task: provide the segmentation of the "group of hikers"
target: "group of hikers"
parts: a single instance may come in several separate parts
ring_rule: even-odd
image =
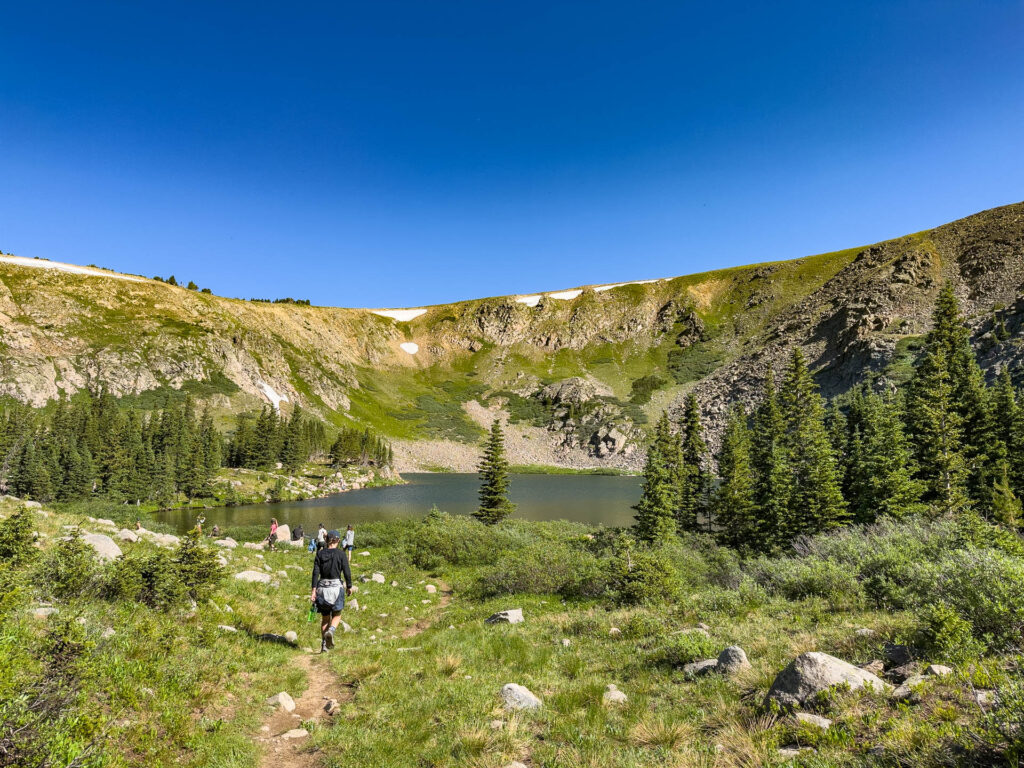
[[[321,616],[321,654],[334,647],[334,637],[336,629],[340,624],[346,596],[351,595],[352,583],[350,562],[354,546],[354,528],[348,524],[344,537],[335,529],[328,530],[322,522],[309,543],[309,552],[315,552],[312,572],[310,600],[313,608]],[[278,537],[279,526],[276,518],[272,518],[269,535],[266,540],[268,549],[273,549]],[[304,541],[305,537],[302,525],[297,525],[291,535],[292,541]]]

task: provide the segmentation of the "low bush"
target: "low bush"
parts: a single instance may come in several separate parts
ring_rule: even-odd
[[[680,585],[680,578],[673,558],[664,550],[629,550],[623,552],[615,563],[615,573],[612,585],[614,596],[619,603],[630,605],[639,604],[655,604],[668,600],[678,592]]]
[[[935,658],[958,663],[962,663],[979,657],[985,650],[985,644],[974,637],[974,628],[972,623],[960,616],[958,612],[943,600],[934,605],[924,607],[919,614],[920,626],[913,638],[913,644]]]
[[[57,543],[39,562],[36,572],[36,579],[41,588],[51,596],[61,599],[70,599],[83,594],[99,585],[101,578],[101,569],[96,559],[94,550],[77,535],[72,535]]]
[[[647,662],[652,665],[659,666],[670,666],[676,668],[695,661],[716,657],[721,649],[709,638],[700,632],[686,632],[668,637],[652,651],[647,655]]]
[[[7,561],[12,564],[22,562],[37,554],[33,545],[35,532],[34,517],[31,511],[27,509],[22,509],[0,523],[0,561]]]
[[[596,597],[605,592],[609,581],[607,567],[594,555],[580,548],[575,548],[560,542],[531,542],[519,548],[505,552],[493,566],[484,570],[476,582],[480,596],[486,597],[508,594],[534,593],[539,594],[558,594],[564,597]]]
[[[170,554],[164,550],[157,549],[136,553],[131,553],[120,558],[116,562],[108,578],[106,593],[112,599],[133,601],[158,609],[165,610],[184,602],[186,589],[180,578],[176,565]]]

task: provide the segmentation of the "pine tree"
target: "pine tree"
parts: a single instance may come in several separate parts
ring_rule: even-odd
[[[717,537],[720,542],[742,551],[751,551],[761,548],[758,512],[755,496],[755,480],[751,458],[751,437],[745,410],[738,405],[730,413],[722,438],[722,444],[718,457],[720,483],[713,496],[713,510],[718,529]]]
[[[694,394],[689,394],[685,402],[683,417],[680,427],[681,445],[678,466],[678,493],[677,522],[680,532],[696,532],[700,530],[701,518],[705,519],[709,531],[711,521],[708,512],[710,478],[705,466],[707,462],[707,447],[702,435],[699,405]]]
[[[499,523],[513,512],[516,506],[508,500],[508,489],[510,481],[507,460],[505,456],[504,437],[499,420],[494,420],[479,468],[481,483],[479,494],[480,507],[472,514],[480,521],[490,525]]]
[[[1012,489],[1009,481],[1008,464],[1005,460],[1000,463],[999,472],[992,486],[990,507],[992,511],[992,519],[998,523],[1013,528],[1017,526],[1021,520],[1022,514],[1022,507],[1021,502]]]
[[[791,498],[791,509],[797,533],[816,533],[842,526],[848,522],[847,505],[842,496],[840,476],[830,439],[824,423],[824,406],[816,385],[807,367],[801,350],[797,347],[792,354],[780,395],[780,403],[786,430],[786,445],[790,467],[793,474],[793,492]]]
[[[655,428],[654,438],[648,450],[644,471],[644,481],[640,501],[632,508],[636,511],[633,529],[638,539],[649,544],[661,543],[673,537],[677,529],[678,485],[677,465],[680,451],[678,438],[672,434],[667,414],[663,413]]]
[[[752,454],[755,478],[755,497],[760,513],[760,548],[764,551],[771,551],[783,548],[797,532],[791,509],[791,502],[793,491],[793,478],[786,445],[785,423],[773,377],[770,369],[765,382],[765,395],[754,417],[752,440],[753,450]]]
[[[303,427],[302,407],[296,406],[286,427],[281,455],[281,460],[284,468],[293,473],[297,472],[308,459],[309,452]]]

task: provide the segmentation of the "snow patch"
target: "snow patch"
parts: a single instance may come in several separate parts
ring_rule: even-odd
[[[419,348],[418,344],[411,342],[404,342],[399,345],[401,349],[411,355],[414,355],[418,352]]]
[[[40,259],[6,255],[1,255],[0,262],[33,268],[51,269],[70,273],[110,278],[134,282],[144,282],[143,278],[113,273],[89,267],[85,267],[71,264]]]
[[[539,295],[522,296],[516,298],[515,301],[531,307],[536,307],[541,299],[541,295],[537,294]]]
[[[416,309],[375,310],[371,310],[373,314],[380,316],[390,318],[402,322],[408,322],[418,317],[427,312],[425,308],[418,308]]]
[[[598,286],[594,288],[595,292],[603,292],[618,287],[629,285],[638,285],[649,284],[658,282],[662,279],[650,279],[652,280],[634,281],[617,283]]]
[[[582,289],[576,289],[574,290],[570,290],[546,294],[550,298],[564,300],[570,300],[575,298],[582,294]]]
[[[265,396],[272,405],[275,410],[280,410],[280,402],[288,402],[288,396],[280,395],[268,384],[261,380],[257,384],[263,392]]]

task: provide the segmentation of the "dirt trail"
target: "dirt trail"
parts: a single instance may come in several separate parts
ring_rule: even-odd
[[[313,721],[319,723],[330,719],[325,707],[332,698],[341,704],[353,698],[354,690],[342,682],[329,663],[330,656],[317,653],[296,653],[291,663],[305,673],[308,684],[301,696],[295,699],[296,709],[291,714],[278,709],[265,718],[258,739],[263,745],[263,752],[260,764],[261,768],[316,768],[320,763],[318,753],[306,749],[307,737],[284,739],[282,735],[294,729],[301,729],[303,722]],[[433,625],[432,618],[426,618],[405,629],[402,638],[414,637]],[[446,584],[437,582],[441,596],[436,611],[442,610],[451,602],[452,592]],[[339,646],[344,646],[345,638],[343,634],[339,638]],[[354,648],[341,653],[355,653],[358,649]]]

